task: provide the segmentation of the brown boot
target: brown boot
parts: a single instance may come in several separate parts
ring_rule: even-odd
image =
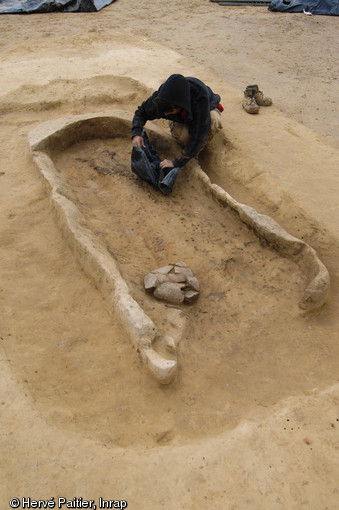
[[[268,106],[272,105],[272,99],[268,97],[264,96],[263,92],[259,90],[259,89],[258,85],[251,85],[246,87],[246,90],[249,89],[253,91],[255,100],[259,106]]]
[[[259,106],[256,101],[254,95],[254,91],[251,89],[247,87],[244,92],[244,96],[242,104],[242,106],[246,112],[251,114],[255,114],[259,113]]]

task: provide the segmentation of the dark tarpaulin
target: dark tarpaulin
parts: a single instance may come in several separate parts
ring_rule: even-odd
[[[316,15],[332,15],[339,16],[339,0],[272,0],[270,6],[267,8],[271,11],[288,12],[296,13],[301,12],[310,13]]]
[[[0,0],[0,14],[30,14],[37,13],[60,12],[96,12],[102,9],[116,0]]]
[[[156,151],[155,147],[149,143],[149,139],[144,129],[142,135],[144,142],[144,147],[140,148],[136,147],[132,147],[131,160],[131,170],[142,179],[150,184],[165,195],[169,195],[172,191],[176,179],[180,169],[179,167],[173,168],[161,169],[160,166],[161,160]]]

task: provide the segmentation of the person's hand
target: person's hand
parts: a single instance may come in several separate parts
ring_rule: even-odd
[[[135,147],[140,148],[145,147],[144,141],[142,136],[137,135],[132,138],[132,143],[133,147]]]
[[[162,161],[161,160],[160,167],[161,169],[168,168],[174,168],[173,162],[170,160],[166,159]]]

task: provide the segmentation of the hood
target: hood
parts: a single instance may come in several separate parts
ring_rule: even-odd
[[[163,83],[159,89],[157,97],[159,99],[184,109],[191,113],[191,105],[190,86],[188,80],[183,76],[179,74],[173,74]]]

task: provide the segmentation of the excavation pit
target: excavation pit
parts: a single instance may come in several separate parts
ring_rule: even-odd
[[[119,358],[111,361],[97,378],[97,389],[100,393],[100,402],[107,402],[106,412],[97,415],[95,426],[79,417],[72,426],[79,420],[87,433],[98,435],[113,444],[177,444],[232,428],[242,418],[249,415],[256,401],[269,405],[290,393],[291,384],[300,380],[283,355],[292,347],[294,325],[301,320],[298,302],[306,309],[320,308],[327,298],[329,282],[328,272],[311,248],[281,229],[274,221],[237,202],[219,187],[213,185],[195,160],[180,171],[172,194],[167,198],[137,178],[130,170],[131,143],[130,138],[131,114],[116,111],[108,115],[97,114],[63,119],[40,126],[31,133],[30,144],[34,160],[44,180],[58,224],[77,261],[102,295],[113,321],[112,343],[124,342],[119,348]],[[201,287],[199,301],[188,306],[168,306],[146,294],[143,287],[144,274],[171,261],[185,260],[199,280]],[[178,148],[165,132],[152,124],[147,133],[161,156],[174,156]],[[94,395],[86,395],[85,401],[93,405],[91,413],[95,413]],[[167,336],[174,340],[175,350],[168,349]],[[125,349],[132,344],[140,355]],[[163,361],[153,360],[153,353]]]

